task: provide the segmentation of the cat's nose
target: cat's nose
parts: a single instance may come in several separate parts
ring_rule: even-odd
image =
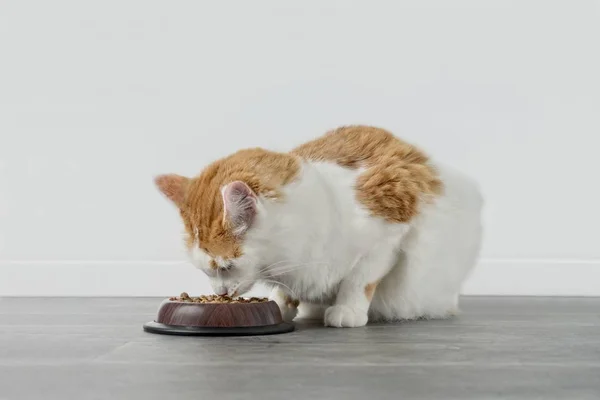
[[[228,293],[228,289],[224,286],[220,286],[215,288],[214,287],[215,294],[216,294],[220,296],[226,295]]]

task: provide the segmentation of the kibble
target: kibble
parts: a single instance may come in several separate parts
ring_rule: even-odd
[[[213,303],[230,303],[234,304],[247,303],[261,303],[269,301],[268,298],[260,298],[256,297],[246,298],[241,297],[233,298],[229,296],[225,295],[222,296],[218,295],[204,295],[197,297],[190,297],[187,292],[183,292],[177,297],[172,297],[168,299],[171,301],[176,301],[190,303],[198,303],[202,304]]]

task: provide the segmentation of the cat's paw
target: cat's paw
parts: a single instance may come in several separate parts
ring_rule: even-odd
[[[297,315],[298,311],[298,309],[296,306],[285,304],[281,305],[279,305],[282,316],[282,318],[284,322],[292,322]]]
[[[298,312],[298,306],[299,302],[296,300],[294,300],[287,296],[283,297],[279,296],[272,296],[271,300],[275,301],[279,307],[282,316],[283,322],[292,322],[295,317],[297,316]]]
[[[335,305],[327,308],[324,317],[324,322],[326,326],[337,327],[358,327],[366,325],[368,318],[367,313],[357,310],[345,305]]]

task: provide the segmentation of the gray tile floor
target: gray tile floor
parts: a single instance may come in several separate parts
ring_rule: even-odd
[[[0,298],[0,399],[210,399],[346,399],[480,399],[499,398],[522,399],[600,399],[600,299],[498,298],[463,298],[463,315],[451,320],[410,322],[351,329],[335,329],[300,323],[296,332],[284,335],[240,338],[200,338],[159,336],[142,332],[141,325],[152,318],[161,299],[27,299]]]

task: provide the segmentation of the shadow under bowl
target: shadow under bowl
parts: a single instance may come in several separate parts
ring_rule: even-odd
[[[283,321],[278,305],[273,301],[254,303],[193,303],[166,299],[161,304],[158,311],[156,320],[146,323],[143,327],[146,332],[162,334],[194,336],[236,336],[273,334],[290,332],[294,330],[294,325]]]

